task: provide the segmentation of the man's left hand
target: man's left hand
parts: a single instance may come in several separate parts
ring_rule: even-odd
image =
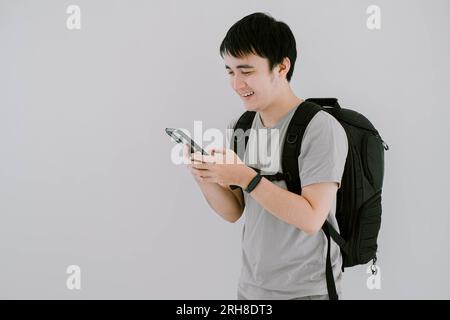
[[[214,149],[207,150],[211,156],[204,156],[199,153],[193,153],[190,158],[194,161],[190,165],[195,174],[198,174],[198,176],[201,181],[217,183],[224,187],[228,187],[231,185],[237,185],[243,188],[247,187],[248,184],[252,178],[256,175],[256,171],[245,165],[235,152],[230,149]]]

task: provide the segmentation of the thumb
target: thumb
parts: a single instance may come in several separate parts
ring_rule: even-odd
[[[214,153],[216,153],[225,154],[227,149],[225,148],[214,148],[213,151],[214,149]]]

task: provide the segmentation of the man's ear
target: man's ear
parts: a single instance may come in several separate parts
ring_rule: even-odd
[[[277,65],[277,71],[280,77],[282,77],[287,78],[287,74],[289,71],[291,66],[290,59],[287,57],[285,57],[281,63]]]

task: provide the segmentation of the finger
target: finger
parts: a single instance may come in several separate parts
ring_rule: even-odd
[[[193,176],[200,177],[200,173],[198,169],[191,167],[189,167],[189,170]]]
[[[188,145],[186,144],[184,144],[183,147],[183,163],[186,164],[190,163],[191,161],[191,153]]]
[[[196,153],[192,154],[192,159],[195,161],[206,163],[215,163],[214,157],[210,156],[203,155],[199,153]]]
[[[225,154],[227,150],[226,148],[214,148],[214,152],[216,153]]]
[[[191,156],[192,160],[195,161],[199,162],[203,162],[203,155],[198,152],[194,153],[192,153]]]
[[[190,147],[189,145],[185,143],[183,147],[183,149],[184,153],[188,156],[190,156],[192,152]]]
[[[201,178],[201,174],[200,170],[190,167],[189,169],[191,173],[196,179],[200,179]]]
[[[206,163],[195,162],[191,164],[191,168],[192,167],[196,169],[203,170],[209,170],[211,166],[210,164]]]
[[[216,161],[216,163],[221,164],[227,163],[226,162],[226,158],[227,156],[225,152],[226,149],[218,148],[219,149],[215,149],[214,157]]]
[[[193,168],[191,166],[190,170],[192,174],[200,178],[209,178],[213,176],[207,172],[207,171],[199,169]]]
[[[202,155],[198,152],[195,152],[191,153],[190,157],[191,161],[191,163],[203,163]]]
[[[196,175],[202,176],[206,176],[208,175],[207,170],[206,170],[195,168],[191,166],[190,169],[191,172]]]
[[[210,183],[217,183],[216,178],[214,177],[200,177],[200,179],[199,177],[200,181]]]

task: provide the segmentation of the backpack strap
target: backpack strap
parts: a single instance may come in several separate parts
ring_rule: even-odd
[[[249,135],[247,134],[244,135],[244,148],[238,149],[239,141],[243,138],[237,130],[241,128],[243,133],[247,132],[251,127],[253,123],[254,118],[256,115],[256,111],[246,111],[238,120],[234,127],[234,132],[232,138],[233,144],[233,148],[234,152],[238,155],[241,160],[244,160],[245,151],[248,143]],[[270,181],[276,181],[285,180],[287,176],[283,173],[279,172],[271,175],[262,175]],[[252,167],[256,172],[261,173],[260,169]],[[239,188],[236,186],[230,186],[232,190]]]
[[[322,110],[321,106],[313,102],[307,100],[300,104],[296,110],[288,126],[282,152],[282,163],[283,173],[280,172],[274,175],[264,175],[264,177],[270,181],[274,181],[285,180],[288,190],[301,195],[301,185],[298,167],[298,157],[300,153],[302,139],[307,126],[316,113]],[[250,134],[244,134],[244,148],[238,148],[239,142],[242,138],[242,133],[246,133],[251,127],[256,113],[255,111],[246,111],[238,120],[234,128],[234,132],[232,138],[234,152],[238,155],[240,159],[243,159]],[[233,190],[239,187],[236,186],[229,186]],[[253,168],[255,171],[260,172],[258,168]],[[237,131],[242,128],[241,132]]]
[[[327,239],[327,251],[326,264],[326,268],[325,272],[327,285],[328,295],[330,300],[338,300],[338,296],[335,283],[332,267],[331,260],[331,243],[329,226],[331,226],[326,221],[322,227]]]
[[[298,164],[298,160],[301,150],[301,143],[307,126],[311,120],[318,112],[322,110],[322,105],[330,105],[339,110],[340,108],[337,103],[337,99],[317,99],[318,101],[309,98],[298,107],[291,121],[287,130],[282,158],[283,172],[287,173],[286,183],[289,191],[296,193],[301,195],[301,184]],[[326,236],[327,242],[327,253],[325,274],[326,278],[328,294],[330,300],[338,300],[338,296],[335,283],[331,261],[331,238],[335,239],[339,246],[344,247],[345,241],[326,219],[322,229]]]
[[[241,137],[239,131],[238,133],[238,129],[242,129],[244,133],[251,128],[256,112],[254,111],[247,111],[241,115],[234,127],[234,130],[232,138],[234,152],[239,156],[239,158],[243,160],[243,158],[245,154],[245,148],[246,148],[249,137],[247,134],[245,136],[244,147],[243,151],[242,148],[238,150],[238,143],[242,137]]]
[[[233,151],[237,154],[240,159],[244,160],[245,151],[249,137],[248,134],[244,134],[251,128],[256,112],[254,111],[247,111],[241,115],[234,127],[234,131],[231,139],[232,143]],[[244,135],[244,148],[238,148],[239,142],[242,138],[242,132]],[[240,188],[242,193],[243,191],[241,187],[233,185],[230,185],[230,189],[233,190]]]
[[[301,185],[299,173],[298,160],[301,149],[301,144],[305,130],[311,120],[322,108],[317,104],[307,101],[305,101],[299,105],[294,114],[288,126],[282,152],[282,167],[286,177],[286,184],[288,190],[297,194],[301,195]]]
[[[322,230],[326,236],[327,242],[327,246],[326,269],[326,279],[329,298],[331,300],[338,300],[338,296],[335,283],[332,267],[331,260],[331,238],[338,244],[342,251],[346,252],[346,243],[345,241],[331,224],[326,219],[322,226]],[[342,269],[343,272],[343,266]]]

